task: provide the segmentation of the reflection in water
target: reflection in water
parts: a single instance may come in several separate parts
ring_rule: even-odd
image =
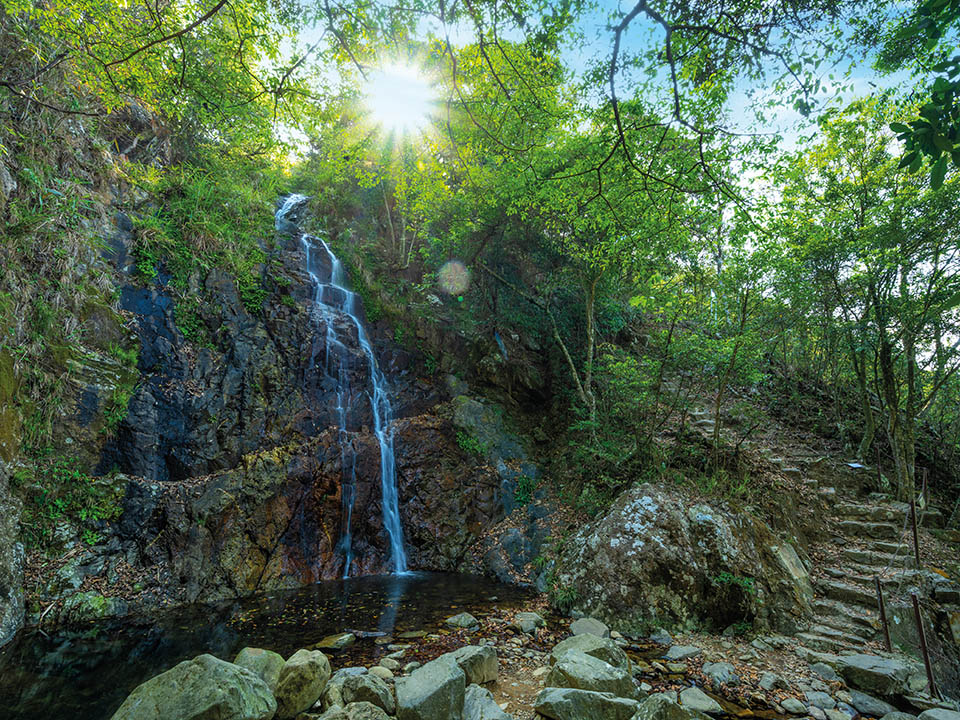
[[[95,624],[78,631],[61,631],[47,638],[35,632],[22,633],[14,642],[0,650],[0,715],[11,720],[33,720],[41,714],[92,720],[106,720],[135,686],[181,661],[208,652],[228,661],[244,646],[265,647],[287,656],[297,649],[314,644],[327,635],[350,629],[390,633],[433,628],[456,607],[481,616],[499,607],[508,607],[526,597],[524,591],[474,576],[427,573],[408,573],[401,575],[364,577],[322,583],[301,589],[209,606],[185,608],[150,622],[110,622]],[[353,653],[370,653],[371,643],[358,643]]]

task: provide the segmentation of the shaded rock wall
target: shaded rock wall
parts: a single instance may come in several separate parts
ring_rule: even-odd
[[[24,616],[23,576],[24,570],[24,549],[19,540],[19,528],[20,500],[10,495],[6,466],[0,460],[0,646],[6,643],[21,626]]]
[[[763,521],[745,512],[735,512],[720,504],[706,505],[675,490],[643,485],[624,492],[604,517],[586,526],[566,541],[557,572],[559,584],[575,597],[574,608],[642,630],[651,626],[680,627],[710,626],[719,630],[738,622],[752,622],[756,627],[792,632],[805,626],[813,594],[807,574],[792,548],[778,540]]]
[[[121,544],[136,544],[137,564],[144,578],[159,578],[162,585],[180,589],[175,602],[211,601],[281,588],[290,588],[344,575],[343,556],[337,549],[344,530],[342,452],[333,428],[302,444],[280,447],[247,455],[236,468],[204,478],[164,484],[133,480],[121,525]],[[503,514],[497,476],[487,467],[478,465],[466,470],[457,460],[459,454],[449,422],[433,415],[401,419],[396,424],[402,514],[412,566],[423,569],[454,570],[460,565],[468,546]],[[350,574],[389,572],[389,542],[382,525],[378,443],[372,433],[352,433],[348,440],[356,462],[356,495],[352,526],[354,564]]]

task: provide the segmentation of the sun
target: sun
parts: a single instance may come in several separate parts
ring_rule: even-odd
[[[409,65],[391,64],[383,67],[369,74],[363,89],[363,103],[368,111],[371,122],[389,133],[412,133],[425,131],[429,125],[435,102],[435,94],[430,82],[414,67]]]

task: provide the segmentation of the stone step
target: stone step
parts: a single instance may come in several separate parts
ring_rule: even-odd
[[[836,618],[851,626],[855,625],[865,628],[875,628],[878,615],[875,606],[868,607],[858,604],[852,604],[824,598],[814,600],[812,604],[813,609],[821,619]]]
[[[846,568],[846,575],[834,578],[839,580],[864,585],[868,585],[872,588],[875,587],[875,577],[883,571],[881,578],[881,584],[884,588],[889,585],[916,583],[919,570],[911,567],[892,567],[888,569],[874,566],[865,566],[853,564]]]
[[[858,638],[856,643],[849,643],[843,640],[828,636],[822,635],[813,631],[798,633],[795,637],[806,647],[817,651],[838,654],[842,652],[861,652],[863,649],[863,641]]]
[[[875,604],[875,593],[855,584],[851,584],[838,580],[821,579],[815,582],[815,591],[818,597],[841,601],[841,602],[870,607]]]
[[[817,620],[818,624],[858,638],[864,642],[873,640],[877,636],[877,632],[876,628],[862,624],[858,622],[851,622],[847,617],[818,615]]]
[[[845,519],[857,519],[862,521],[883,522],[902,522],[905,516],[904,511],[888,506],[863,505],[852,503],[839,503],[831,510],[834,517]]]
[[[906,568],[913,564],[912,555],[902,551],[898,554],[883,553],[855,548],[849,548],[842,551],[841,557],[845,560],[855,563],[865,568],[875,568],[880,569],[888,567],[893,568]]]
[[[850,633],[838,628],[824,624],[819,624],[811,627],[808,633],[822,637],[826,637],[853,647],[862,646],[865,639],[859,635]]]
[[[859,537],[879,539],[896,539],[900,537],[901,530],[901,526],[891,523],[877,522],[864,522],[852,520],[844,520],[836,523],[836,528],[844,534]]]

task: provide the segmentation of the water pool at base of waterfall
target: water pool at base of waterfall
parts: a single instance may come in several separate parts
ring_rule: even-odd
[[[246,646],[269,648],[287,657],[299,648],[310,646],[326,636],[349,630],[369,634],[333,661],[334,668],[361,663],[387,650],[376,638],[395,636],[406,631],[438,631],[446,617],[466,610],[479,618],[503,613],[530,598],[530,592],[477,576],[437,573],[409,572],[401,575],[371,576],[322,583],[295,590],[278,592],[211,605],[185,607],[155,618],[106,621],[51,633],[48,637],[32,629],[23,630],[11,643],[0,649],[0,716],[8,720],[34,720],[41,715],[88,720],[107,720],[134,687],[180,662],[205,652],[229,661]]]

